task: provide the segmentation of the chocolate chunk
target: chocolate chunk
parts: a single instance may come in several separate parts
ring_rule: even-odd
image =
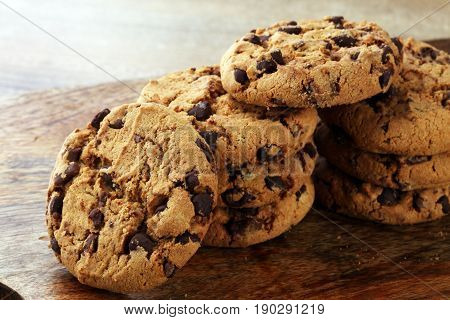
[[[285,33],[299,35],[301,33],[302,29],[300,27],[292,25],[287,25],[289,26],[281,27],[277,30]]]
[[[422,197],[420,197],[420,195],[416,193],[414,193],[413,198],[413,208],[418,212],[420,212],[423,207],[424,209],[424,201]]]
[[[400,42],[399,38],[395,37],[390,39],[392,40],[392,41],[396,46],[397,47],[400,54],[402,53],[403,45],[401,41]]]
[[[430,47],[422,47],[420,50],[420,52],[423,57],[427,57],[428,56],[433,60],[435,60],[437,58],[438,52],[432,48]]]
[[[140,247],[142,248],[150,254],[152,253],[157,244],[158,243],[154,241],[144,232],[137,232],[131,239],[128,245],[128,248],[130,252],[136,250]]]
[[[388,205],[388,206],[397,204],[400,199],[402,193],[397,190],[389,188],[383,188],[383,190],[381,194],[377,197],[377,201],[382,205]]]
[[[96,229],[100,229],[103,224],[104,219],[104,215],[103,214],[99,208],[93,208],[95,209],[91,210],[88,216],[91,221],[92,221],[94,226]]]
[[[381,88],[385,88],[388,84],[392,74],[392,70],[388,69],[389,70],[384,71],[382,75],[379,77],[379,81]]]
[[[188,115],[194,116],[196,119],[200,121],[204,121],[208,119],[213,113],[212,109],[210,105],[207,101],[201,101],[196,104],[193,108],[188,111]]]
[[[166,277],[168,278],[172,277],[175,273],[176,269],[176,266],[168,260],[166,258],[165,261],[163,263],[163,270]]]
[[[204,132],[200,132],[200,134],[209,146],[211,150],[214,153],[216,151],[217,147],[217,140],[219,135],[217,132],[211,131],[202,131]]]
[[[445,92],[443,95],[443,97],[441,101],[442,106],[445,108],[447,104],[447,103],[450,99],[450,92]]]
[[[445,194],[438,199],[437,203],[441,204],[442,208],[442,210],[445,214],[449,214],[450,212],[450,206],[449,199]]]
[[[91,254],[96,252],[98,247],[98,234],[94,233],[90,233],[86,239],[85,242],[83,249],[84,252],[87,253],[91,253]]]
[[[383,64],[386,64],[389,60],[389,59],[388,55],[391,54],[393,55],[393,51],[389,46],[385,45],[384,44],[382,51],[382,56],[381,60]]]
[[[97,129],[101,128],[100,127],[100,125],[103,120],[110,112],[110,110],[108,109],[104,109],[98,113],[93,119],[91,122],[91,126]]]
[[[123,128],[124,124],[122,119],[118,119],[113,122],[109,124],[109,127],[113,129],[119,129]]]
[[[306,191],[307,190],[306,185],[302,185],[300,189],[295,193],[296,199],[298,202],[301,197]]]
[[[200,148],[205,155],[206,158],[209,163],[213,163],[214,161],[214,157],[211,151],[208,146],[208,145],[205,144],[201,139],[197,139],[196,141],[196,145]]]
[[[432,156],[413,156],[406,159],[407,164],[412,165],[429,161],[431,160]]]
[[[168,199],[164,199],[161,203],[161,204],[156,207],[154,212],[155,215],[160,213],[167,209],[168,205]]]
[[[285,63],[285,62],[282,55],[281,50],[277,49],[271,52],[270,53],[270,54],[272,58],[276,63],[280,65],[284,65]]]
[[[356,45],[357,41],[356,39],[350,36],[346,35],[342,35],[340,36],[333,37],[331,38],[335,43],[335,44],[341,47],[345,47],[350,48],[348,47],[353,47]]]
[[[265,145],[267,146],[260,147],[257,151],[256,155],[259,162],[271,162],[276,161],[280,159],[284,156],[284,154],[283,150],[279,147],[275,145]]]
[[[358,51],[356,52],[351,54],[350,57],[352,60],[356,61],[358,59],[360,52]]]
[[[113,179],[112,175],[108,173],[103,172],[99,174],[101,175],[100,176],[101,182],[103,187],[110,189],[115,189],[116,186],[113,180]]]
[[[49,213],[56,219],[61,219],[62,213],[63,203],[63,199],[64,199],[63,195],[58,193],[52,197],[49,203]]]
[[[195,214],[204,217],[208,217],[212,211],[213,207],[213,199],[209,193],[201,193],[194,195],[191,199],[191,200],[194,206]]]
[[[66,178],[69,181],[79,173],[80,169],[80,167],[78,163],[73,162],[69,164],[65,171]]]
[[[197,170],[192,170],[186,174],[185,179],[185,183],[186,187],[189,192],[193,193],[195,192],[195,188],[199,185],[198,172]]]
[[[61,252],[60,247],[57,241],[53,236],[50,240],[51,249],[57,254],[60,255]]]
[[[236,81],[242,85],[245,85],[248,81],[249,83],[249,79],[247,75],[246,71],[245,71],[241,69],[235,69],[234,72],[234,77]]]
[[[296,26],[298,23],[295,21],[289,21],[287,24],[287,25],[292,26]]]
[[[188,243],[190,242],[188,241],[196,242],[200,242],[200,238],[198,236],[187,231],[186,230],[183,234],[179,235],[175,238],[175,243],[181,244],[184,245]]]
[[[244,41],[248,41],[249,42],[257,45],[261,45],[261,40],[258,36],[253,33],[252,33],[248,35],[246,35],[243,39]]]
[[[67,160],[70,162],[75,162],[79,161],[82,152],[82,148],[80,147],[76,148],[70,149],[67,151]]]
[[[332,50],[332,46],[331,42],[327,41],[324,42],[326,42],[325,47],[325,49],[330,50]]]
[[[327,19],[327,21],[332,22],[335,26],[336,28],[341,29],[343,28],[344,17],[342,16],[332,16]]]
[[[314,145],[313,144],[308,142],[304,147],[303,150],[306,154],[307,153],[310,158],[313,159],[316,157],[317,153],[317,151]]]
[[[269,74],[273,73],[277,71],[277,64],[273,61],[275,60],[263,60],[258,62],[257,61],[256,69],[262,73],[265,73]]]
[[[243,190],[239,188],[232,188],[227,190],[221,194],[222,199],[225,203],[226,204],[231,207],[240,207],[255,199],[255,197],[244,190]]]
[[[274,188],[277,188],[282,190],[286,190],[287,188],[287,187],[281,176],[266,176],[264,180],[267,187],[268,188],[273,191]]]

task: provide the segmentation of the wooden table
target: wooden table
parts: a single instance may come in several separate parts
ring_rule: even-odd
[[[410,299],[447,298],[450,294],[450,216],[432,223],[403,227],[385,226],[313,210],[301,224],[274,240],[245,249],[202,248],[182,270],[165,285],[141,295],[131,296],[118,295],[81,285],[57,262],[48,246],[48,238],[44,224],[45,198],[48,179],[56,155],[65,136],[74,128],[84,125],[101,108],[134,100],[139,89],[144,85],[143,81],[127,82],[129,88],[117,82],[71,90],[55,90],[23,95],[0,105],[0,219],[0,282],[14,289],[26,299],[123,299],[127,298],[164,299],[264,299],[268,298],[291,299],[372,299],[377,298]],[[449,50],[450,40],[434,43]],[[8,291],[0,286],[0,294]]]

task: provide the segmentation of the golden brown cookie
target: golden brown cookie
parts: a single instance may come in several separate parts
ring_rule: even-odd
[[[144,291],[164,282],[186,263],[196,251],[208,229],[217,197],[217,179],[214,158],[207,143],[194,128],[188,116],[171,111],[162,105],[152,104],[130,104],[99,112],[87,127],[75,130],[67,137],[59,154],[52,174],[48,191],[48,203],[46,217],[52,248],[60,260],[79,281],[94,287],[122,293]]]
[[[357,102],[387,90],[398,70],[401,61],[399,51],[395,43],[384,30],[374,23],[366,22],[351,22],[339,16],[316,20],[280,22],[266,28],[259,28],[251,31],[233,44],[221,59],[221,75],[224,87],[238,101],[269,107],[284,105],[291,107],[327,107]]]

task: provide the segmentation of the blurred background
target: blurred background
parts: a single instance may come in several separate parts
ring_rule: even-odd
[[[166,72],[193,66],[217,63],[223,53],[233,41],[254,27],[268,25],[282,19],[288,20],[320,18],[326,15],[342,15],[349,20],[368,20],[376,22],[394,36],[403,32],[426,15],[449,1],[441,0],[388,0],[366,1],[357,0],[341,1],[311,0],[307,1],[253,0],[249,1],[237,0],[220,1],[206,0],[183,1],[179,0],[126,1],[108,0],[67,0],[63,1],[47,0],[0,0],[0,98],[18,95],[25,92],[55,88],[92,85],[97,83],[115,81],[111,76],[85,60],[62,44],[67,45],[108,72],[121,80],[156,77]],[[449,26],[450,4],[437,12],[408,31],[404,36],[413,36],[422,39],[450,38]]]

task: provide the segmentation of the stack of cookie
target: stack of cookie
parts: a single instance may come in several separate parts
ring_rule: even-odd
[[[321,155],[329,162],[321,161],[317,169],[317,186],[318,200],[328,208],[338,212],[387,224],[409,224],[435,220],[450,212],[449,198],[450,194],[450,105],[449,100],[450,78],[450,55],[420,41],[409,39],[404,42],[396,41],[403,52],[403,60],[399,75],[394,80],[388,91],[352,105],[321,111],[320,116],[326,124],[322,124],[317,131],[316,140]]]
[[[149,82],[142,92],[137,102],[102,111],[83,129],[76,129],[65,141],[52,174],[48,193],[47,222],[52,248],[62,262],[82,283],[118,292],[133,292],[146,290],[164,282],[186,263],[201,244],[225,247],[243,247],[268,240],[279,235],[302,220],[314,202],[314,188],[311,178],[317,156],[313,136],[319,119],[315,109],[353,103],[387,92],[399,70],[401,61],[399,50],[387,33],[374,23],[348,21],[340,17],[328,17],[322,20],[280,22],[270,27],[253,30],[234,43],[224,55],[219,66],[186,69]]]

